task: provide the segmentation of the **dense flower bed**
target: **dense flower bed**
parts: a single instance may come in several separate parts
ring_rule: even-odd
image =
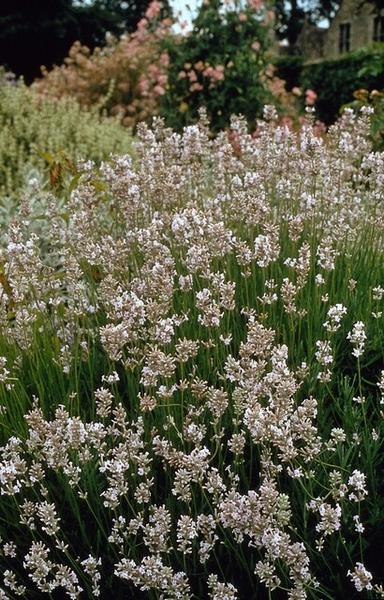
[[[103,597],[112,592],[116,598],[241,598],[342,599],[362,592],[364,598],[383,597],[380,540],[383,534],[383,303],[384,295],[383,226],[383,154],[370,151],[368,115],[349,112],[322,137],[313,129],[311,109],[299,134],[276,125],[275,110],[268,106],[254,136],[248,135],[244,121],[234,118],[230,137],[225,131],[212,140],[205,118],[179,135],[155,122],[153,129],[140,125],[134,160],[124,155],[98,167],[84,161],[65,204],[41,193],[44,214],[32,214],[26,199],[8,231],[0,262],[1,384],[0,527],[3,574],[2,597]],[[35,218],[47,222],[43,240],[35,232]]]

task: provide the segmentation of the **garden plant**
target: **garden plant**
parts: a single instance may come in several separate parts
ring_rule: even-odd
[[[328,600],[384,598],[381,549],[384,535],[383,452],[384,356],[384,288],[383,153],[371,151],[369,109],[348,110],[326,134],[318,134],[311,107],[299,132],[277,124],[276,110],[268,105],[252,136],[243,118],[232,118],[230,131],[212,137],[206,116],[177,134],[157,119],[152,126],[139,125],[132,158],[124,154],[98,165],[89,160],[79,163],[72,184],[58,197],[42,188],[38,213],[25,198],[4,235],[0,255],[0,526],[1,598],[107,598],[110,594],[119,599],[254,599]],[[45,222],[44,237],[36,233],[35,220]]]
[[[37,180],[42,186],[51,167],[64,162],[68,164],[73,163],[81,157],[86,157],[99,163],[108,158],[111,153],[125,153],[130,151],[131,139],[129,132],[117,119],[102,116],[97,109],[85,110],[72,98],[42,98],[24,84],[21,80],[17,81],[8,74],[0,72],[0,193],[2,209],[6,214],[27,187],[30,180]]]
[[[168,125],[179,130],[184,126],[197,121],[199,108],[203,105],[206,109],[213,129],[217,131],[229,126],[231,114],[242,114],[252,127],[257,116],[261,116],[263,105],[271,101],[277,85],[281,81],[275,77],[269,54],[271,48],[273,12],[268,9],[268,4],[259,0],[241,1],[208,0],[202,3],[192,21],[192,30],[176,39],[169,37],[164,39],[169,57],[168,85],[160,103],[160,113]]]
[[[252,128],[256,117],[261,117],[264,104],[274,102],[287,116],[297,112],[295,97],[285,89],[284,81],[277,76],[271,60],[273,14],[268,5],[257,0],[241,1],[210,0],[203,3],[193,18],[190,32],[176,33],[172,25],[182,28],[183,24],[179,19],[162,18],[162,4],[155,0],[149,6],[137,29],[118,38],[108,35],[105,45],[92,50],[78,42],[74,44],[63,64],[50,70],[43,68],[42,75],[32,86],[40,96],[60,99],[65,95],[75,98],[81,106],[119,117],[123,124],[134,129],[140,121],[150,122],[154,115],[162,115],[167,125],[180,132],[183,126],[197,122],[199,109],[204,106],[208,114],[212,130],[216,132],[229,127],[231,114],[242,114]]]
[[[93,51],[79,42],[75,42],[63,64],[50,70],[42,68],[43,77],[35,81],[33,87],[40,95],[56,98],[67,96],[74,98],[84,107],[92,108],[120,118],[125,126],[134,127],[138,122],[149,119],[159,111],[159,99],[164,95],[168,79],[168,71],[169,57],[166,49],[165,38],[174,38],[170,29],[172,22],[169,18],[161,19],[162,5],[155,0],[149,6],[144,17],[134,32],[125,34],[118,38],[108,35],[104,47],[96,47]]]

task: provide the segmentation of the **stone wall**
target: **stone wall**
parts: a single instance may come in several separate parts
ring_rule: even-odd
[[[338,12],[332,21],[326,35],[324,45],[324,58],[337,58],[341,55],[339,43],[340,43],[340,26],[349,23],[350,27],[350,51],[356,50],[373,42],[374,24],[374,18],[377,12],[373,3],[367,2],[362,2],[362,0],[344,0]]]
[[[296,42],[294,53],[304,56],[306,62],[316,62],[325,59],[329,59],[338,58],[347,51],[353,51],[373,43],[374,33],[374,20],[378,13],[377,9],[374,3],[366,0],[343,0],[340,8],[330,25],[329,29],[321,29],[307,22],[305,22]],[[349,24],[349,48],[340,49],[340,28]]]

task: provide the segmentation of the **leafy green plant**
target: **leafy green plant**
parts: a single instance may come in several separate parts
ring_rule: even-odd
[[[131,138],[127,129],[122,126],[117,119],[104,117],[95,110],[83,110],[74,100],[67,98],[59,100],[40,96],[20,82],[9,82],[3,76],[0,80],[0,195],[16,197],[32,178],[38,181],[45,178],[60,153],[64,159],[73,162],[83,157],[98,162],[108,158],[111,153],[120,153],[129,152],[131,147]]]
[[[213,127],[217,131],[229,125],[230,114],[243,114],[252,126],[256,117],[262,114],[263,105],[272,99],[272,95],[268,84],[273,75],[268,66],[267,52],[270,47],[270,34],[267,20],[273,18],[261,2],[244,2],[236,1],[229,3],[222,0],[208,0],[201,4],[192,22],[192,30],[175,41],[171,40],[167,48],[170,59],[170,63],[167,92],[163,97],[161,103],[161,114],[169,125],[178,129],[197,120],[199,107],[205,106]]]

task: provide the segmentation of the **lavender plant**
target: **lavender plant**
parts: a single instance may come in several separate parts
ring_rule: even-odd
[[[179,134],[165,128],[161,120],[139,127],[134,160],[122,155],[98,168],[88,161],[79,165],[81,176],[63,207],[47,196],[44,240],[35,232],[26,201],[10,226],[0,256],[1,387],[0,514],[2,598],[103,598],[113,591],[115,598],[211,599],[286,598],[292,599],[384,598],[379,546],[383,533],[382,457],[384,385],[383,308],[384,293],[383,182],[384,154],[370,150],[368,111],[356,115],[350,110],[321,138],[313,127],[311,111],[300,133],[276,125],[276,111],[268,106],[254,136],[249,136],[244,120],[233,119],[231,136],[224,132],[212,140],[205,117]]]

